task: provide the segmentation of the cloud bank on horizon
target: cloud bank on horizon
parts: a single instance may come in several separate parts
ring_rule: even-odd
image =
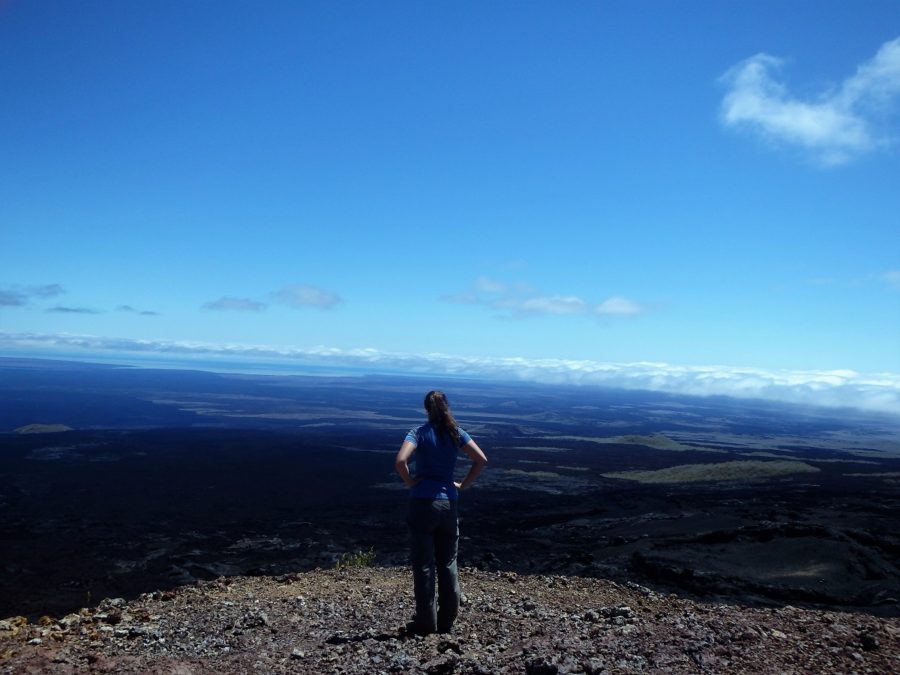
[[[722,102],[721,118],[724,126],[746,129],[768,140],[797,146],[810,154],[815,161],[824,166],[844,164],[865,153],[887,146],[895,141],[887,121],[897,114],[896,102],[900,95],[900,37],[883,44],[873,58],[860,65],[852,76],[810,100],[803,100],[793,95],[777,76],[786,61],[765,53],[756,54],[731,68],[721,79],[729,88]]]
[[[680,366],[653,362],[617,363],[552,358],[536,359],[513,357],[460,357],[440,353],[410,354],[391,353],[368,348],[344,349],[321,347],[305,348],[265,345],[225,344],[179,341],[160,341],[80,335],[0,332],[0,347],[15,350],[39,349],[52,358],[54,350],[76,350],[86,353],[109,353],[228,359],[232,365],[239,365],[242,359],[250,368],[253,358],[308,365],[326,365],[415,374],[454,375],[566,385],[578,385],[653,391],[694,396],[723,396],[760,399],[826,407],[847,407],[900,415],[900,373],[865,374],[850,370],[816,371],[784,370],[780,371],[724,366]]]

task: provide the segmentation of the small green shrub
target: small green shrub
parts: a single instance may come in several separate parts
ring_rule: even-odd
[[[351,553],[343,553],[335,564],[336,569],[354,568],[375,567],[376,554],[373,546],[367,551],[358,551]]]

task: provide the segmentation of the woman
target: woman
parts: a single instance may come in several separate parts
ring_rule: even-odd
[[[459,428],[450,410],[446,396],[440,391],[431,391],[425,396],[424,404],[429,422],[410,431],[398,451],[395,462],[396,471],[410,490],[409,507],[407,521],[411,535],[411,560],[413,571],[416,608],[413,631],[422,635],[438,632],[449,632],[457,616],[460,596],[457,566],[458,539],[457,504],[458,492],[467,489],[481,472],[487,462],[485,454],[464,430]],[[463,482],[454,482],[454,470],[459,450],[465,453],[473,462]],[[415,475],[411,476],[407,461],[415,453]],[[436,571],[438,584],[438,607],[435,611],[435,575]]]

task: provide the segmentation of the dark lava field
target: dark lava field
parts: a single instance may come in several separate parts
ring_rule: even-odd
[[[425,391],[438,387],[447,393],[459,422],[489,455],[489,467],[461,502],[461,564],[484,569],[633,581],[683,596],[737,600],[752,605],[788,605],[861,610],[886,617],[900,614],[900,419],[850,410],[799,407],[767,402],[523,383],[492,383],[447,377],[250,375],[0,358],[0,616],[60,616],[106,597],[136,598],[140,593],[226,576],[269,575],[332,567],[342,553],[373,550],[380,566],[405,564],[404,489],[393,471],[393,457],[407,430],[425,420],[420,406]]]

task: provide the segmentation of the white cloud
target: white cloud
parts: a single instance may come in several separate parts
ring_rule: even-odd
[[[587,303],[583,300],[575,296],[536,296],[525,299],[519,303],[516,308],[518,312],[556,315],[573,314],[580,314],[585,312],[587,308]]]
[[[248,311],[257,312],[263,311],[266,307],[265,303],[246,298],[223,297],[217,300],[205,303],[202,307],[205,309],[219,311],[239,311],[244,312]]]
[[[631,315],[638,314],[644,311],[644,308],[636,303],[627,299],[619,297],[611,297],[594,308],[595,313],[602,315]]]
[[[508,292],[508,286],[504,283],[483,276],[476,279],[474,286],[476,291],[489,294],[500,294]]]
[[[343,301],[341,297],[334,293],[311,285],[289,285],[269,294],[271,299],[294,308],[315,307],[322,309],[330,309]],[[217,300],[205,303],[203,309],[226,311],[261,312],[269,306],[265,302],[248,298],[223,297]]]
[[[482,301],[478,294],[473,291],[467,291],[462,293],[441,296],[441,300],[455,304],[471,305],[482,304]]]
[[[771,140],[800,146],[824,166],[842,164],[874,148],[888,144],[892,140],[884,120],[896,112],[895,99],[900,93],[900,38],[883,44],[874,57],[857,68],[855,73],[838,86],[823,92],[813,100],[802,100],[792,95],[786,86],[776,78],[784,60],[762,53],[751,57],[733,67],[721,79],[730,87],[722,102],[721,113],[723,123],[730,127],[746,128]]]
[[[141,316],[159,316],[158,312],[150,310],[139,310],[130,305],[120,305],[116,307],[116,311],[128,313],[135,313]],[[212,304],[211,302],[206,304]]]
[[[515,317],[519,318],[538,315],[615,315],[622,316],[639,314],[645,311],[644,307],[633,301],[619,297],[611,297],[598,304],[593,305],[582,298],[572,295],[540,295],[529,285],[521,283],[509,284],[484,277],[479,277],[468,290],[458,294],[443,296],[442,300],[457,304],[480,305],[500,312],[500,316],[504,318]]]
[[[741,398],[755,398],[810,405],[857,408],[900,415],[900,373],[863,374],[848,370],[816,371],[781,371],[721,366],[675,366],[663,363],[606,363],[587,360],[459,357],[437,353],[415,355],[384,352],[372,349],[302,348],[281,346],[138,340],[64,334],[15,333],[0,331],[0,346],[6,349],[79,350],[90,352],[146,353],[190,357],[219,357],[233,364],[245,363],[250,368],[256,360],[364,368],[375,371],[400,371],[407,373],[466,375],[491,379],[531,381],[552,384],[568,384],[655,391],[698,396],[720,395]]]
[[[845,81],[839,93],[840,97],[848,107],[863,102],[872,106],[882,105],[890,103],[890,99],[900,94],[900,36],[882,45],[872,60],[861,65],[853,76]]]
[[[316,307],[322,309],[329,309],[342,302],[342,298],[335,293],[310,285],[289,285],[271,294],[274,299],[295,308],[310,307]]]

